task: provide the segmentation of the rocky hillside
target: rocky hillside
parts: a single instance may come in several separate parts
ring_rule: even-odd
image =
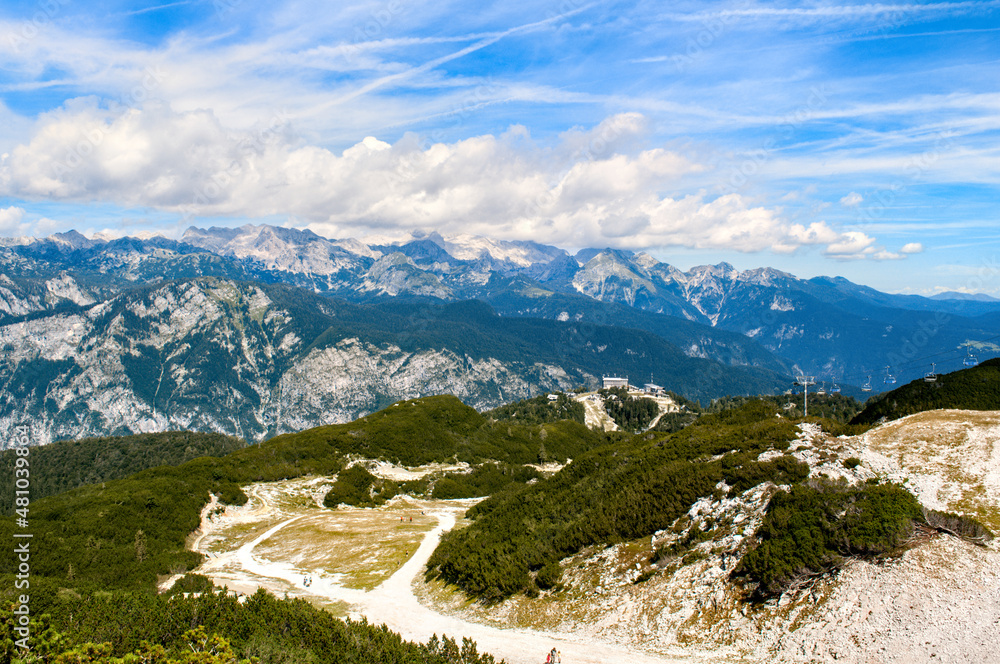
[[[483,303],[421,304],[390,301],[379,304],[358,305],[323,297],[295,287],[204,277],[130,289],[108,300],[32,314],[0,323],[0,385],[0,432],[28,423],[35,441],[181,429],[225,433],[253,441],[322,424],[346,422],[402,399],[451,392],[473,407],[485,409],[542,392],[596,384],[602,372],[640,375],[655,369],[672,389],[708,399],[734,390],[742,393],[778,390],[788,379],[765,369],[731,366],[691,357],[654,334],[630,329],[521,318],[501,318]]]
[[[496,605],[468,605],[439,585],[430,585],[427,595],[440,609],[490,624],[539,628],[633,645],[683,662],[993,662],[1000,633],[1000,547],[995,539],[981,544],[933,527],[917,528],[902,548],[890,556],[849,558],[836,574],[803,579],[775,599],[756,601],[734,573],[746,553],[758,545],[770,498],[788,488],[765,483],[736,494],[704,496],[672,524],[649,537],[589,548],[562,561],[560,583],[536,597],[517,595]],[[927,508],[974,516],[995,532],[1000,531],[1000,416],[997,412],[933,411],[907,417],[854,437],[832,437],[813,425],[801,425],[790,454],[809,466],[810,482],[832,482],[861,487],[872,480],[898,482]],[[764,452],[759,459],[773,458],[774,452]]]
[[[888,294],[835,277],[803,279],[768,267],[741,271],[725,263],[682,270],[644,254],[618,250],[585,249],[574,255],[555,247],[469,236],[445,237],[432,233],[387,240],[327,239],[305,230],[249,225],[238,228],[189,229],[179,241],[160,237],[104,239],[69,232],[42,239],[19,238],[0,241],[0,317],[91,303],[142,283],[203,276],[286,283],[356,301],[419,297],[445,301],[480,299],[491,303],[501,314],[635,327],[656,333],[694,357],[706,357],[732,364],[800,371],[857,388],[871,375],[878,384],[887,364],[902,381],[924,375],[933,355],[943,372],[958,368],[967,348],[977,349],[984,358],[999,352],[994,333],[999,302],[969,299],[936,299]]]

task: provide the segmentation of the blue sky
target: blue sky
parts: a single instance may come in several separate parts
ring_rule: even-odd
[[[156,231],[175,238],[189,225],[239,225],[250,221],[306,227],[329,237],[403,234],[417,229],[534,240],[567,248],[610,246],[643,251],[682,268],[725,260],[742,269],[770,265],[801,276],[838,275],[891,292],[974,291],[1000,295],[1000,2],[846,3],[513,1],[479,4],[393,0],[347,4],[202,0],[156,2],[5,1],[0,20],[0,235],[42,235],[71,228],[119,235]]]

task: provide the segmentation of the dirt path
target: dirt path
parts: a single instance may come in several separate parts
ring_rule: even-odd
[[[325,575],[303,570],[290,561],[267,560],[253,552],[263,543],[283,536],[282,530],[308,515],[299,514],[283,520],[236,550],[228,552],[206,562],[201,571],[221,580],[235,580],[244,592],[252,592],[255,586],[276,590],[276,584],[291,586],[296,596],[309,596],[350,604],[353,614],[362,615],[375,624],[383,623],[409,640],[426,642],[433,634],[450,636],[460,641],[463,636],[473,639],[481,652],[488,652],[513,664],[538,664],[553,647],[561,651],[565,664],[601,664],[624,661],[634,664],[662,664],[679,661],[636,652],[616,645],[560,634],[518,629],[501,629],[441,614],[421,604],[414,593],[413,586],[443,534],[453,528],[468,506],[458,504],[430,510],[427,515],[436,519],[437,525],[425,535],[415,553],[386,580],[369,592],[340,585],[338,574]],[[254,488],[251,493],[265,505],[264,511],[277,511]],[[216,573],[224,563],[229,572],[222,578]],[[306,575],[312,576],[312,583],[307,588],[303,582]],[[330,522],[336,521],[337,513],[330,511]]]
[[[585,412],[585,424],[588,428],[595,429],[600,429],[606,431],[615,431],[619,429],[613,419],[609,417],[603,406],[603,402],[595,395],[588,395],[583,397],[575,397],[577,401],[583,404]]]

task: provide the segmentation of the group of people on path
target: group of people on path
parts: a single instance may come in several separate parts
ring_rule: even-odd
[[[552,648],[552,649],[547,655],[545,662],[545,664],[561,664],[561,651],[557,651],[556,648]]]

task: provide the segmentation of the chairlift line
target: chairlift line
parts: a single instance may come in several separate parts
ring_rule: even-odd
[[[930,372],[924,375],[924,382],[937,382],[937,375],[935,372],[936,363],[932,363],[932,368]]]
[[[808,389],[809,385],[814,385],[815,381],[813,376],[800,375],[796,377],[796,384],[803,386],[804,406],[803,404],[804,417],[808,417]]]
[[[886,374],[884,378],[884,384],[891,385],[896,383],[896,379],[894,375],[890,371],[891,367],[886,365]]]

